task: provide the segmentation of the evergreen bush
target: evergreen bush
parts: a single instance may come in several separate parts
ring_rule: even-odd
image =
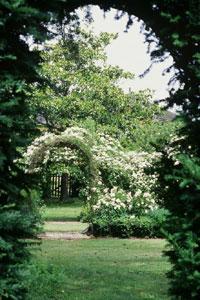
[[[169,209],[170,213],[165,224],[165,230],[166,236],[170,244],[169,250],[165,252],[169,257],[172,264],[172,270],[167,274],[171,280],[170,292],[174,295],[178,295],[182,299],[199,299],[200,291],[200,207],[200,162],[199,158],[194,158],[192,153],[183,155],[183,154],[176,156],[176,161],[172,160],[168,155],[163,156],[163,165],[164,173],[160,172],[161,180],[165,186],[167,185],[167,190],[165,194],[161,193],[164,200],[165,207]]]

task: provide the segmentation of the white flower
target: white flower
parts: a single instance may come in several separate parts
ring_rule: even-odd
[[[121,207],[124,208],[126,208],[126,205],[123,203],[121,203]]]
[[[135,215],[131,215],[130,218],[131,219],[135,219]]]
[[[147,192],[146,192],[142,195],[146,198],[147,198],[151,196],[151,194]]]
[[[143,191],[139,190],[135,192],[134,196],[137,197],[141,195],[143,193],[141,192]]]

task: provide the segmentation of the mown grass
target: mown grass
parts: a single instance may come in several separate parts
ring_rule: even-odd
[[[77,199],[76,198],[73,202],[65,203],[50,203],[46,204],[45,209],[44,207],[43,212],[42,214],[45,221],[77,221],[79,218],[82,208],[84,204],[81,200]]]
[[[167,291],[168,285],[165,273],[170,266],[165,257],[161,255],[165,243],[163,240],[115,239],[110,238],[108,239],[100,239],[72,241],[43,241],[41,247],[41,251],[36,251],[29,270],[29,274],[26,284],[29,290],[27,300],[128,300],[168,300]]]
[[[81,232],[85,230],[88,226],[88,224],[87,223],[83,223],[71,221],[66,223],[58,222],[46,222],[43,227],[43,230],[46,232]]]

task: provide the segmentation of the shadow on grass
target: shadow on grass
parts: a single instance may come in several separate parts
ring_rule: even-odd
[[[44,209],[42,214],[45,221],[78,221],[79,219],[80,214],[84,205],[83,201],[77,198],[73,199],[69,199],[69,202],[47,202],[45,203],[46,207]]]

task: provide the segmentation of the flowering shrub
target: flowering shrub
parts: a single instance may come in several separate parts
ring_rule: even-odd
[[[94,226],[95,222],[101,224],[102,232],[109,232],[111,222],[113,228],[117,226],[117,222],[121,225],[121,229],[126,235],[130,230],[129,226],[134,218],[145,215],[158,208],[156,195],[154,191],[157,184],[157,179],[158,175],[147,171],[151,168],[153,163],[160,158],[160,153],[151,153],[130,151],[126,151],[119,142],[118,140],[106,134],[98,133],[94,136],[86,129],[75,127],[67,128],[61,135],[50,134],[48,133],[34,141],[25,154],[29,172],[37,172],[46,166],[51,165],[74,176],[79,175],[85,182],[85,187],[82,191],[82,195],[86,197],[89,204],[85,210],[84,218],[91,222]],[[85,177],[84,169],[87,170],[88,166],[92,170]],[[91,174],[95,174],[91,181]],[[103,226],[107,226],[107,231]]]
[[[132,209],[132,197],[130,192],[128,193],[116,187],[113,187],[109,192],[109,188],[105,188],[101,194],[100,194],[97,202],[92,208],[95,213],[100,213],[98,212],[103,211],[108,214],[119,214],[130,212]]]
[[[99,134],[96,145],[91,149],[99,169],[102,182],[102,186],[107,188],[106,191],[107,196],[106,196],[103,188],[100,189],[96,202],[101,203],[102,201],[108,203],[114,207],[115,203],[113,200],[115,190],[112,188],[116,186],[122,190],[125,196],[131,200],[132,209],[136,215],[140,215],[146,213],[150,210],[157,208],[157,199],[154,191],[158,176],[156,173],[152,174],[147,174],[145,170],[149,169],[154,161],[160,158],[160,153],[150,153],[142,152],[138,153],[133,151],[126,152],[117,140],[112,138],[107,135]],[[110,195],[112,195],[112,202],[110,199]]]

